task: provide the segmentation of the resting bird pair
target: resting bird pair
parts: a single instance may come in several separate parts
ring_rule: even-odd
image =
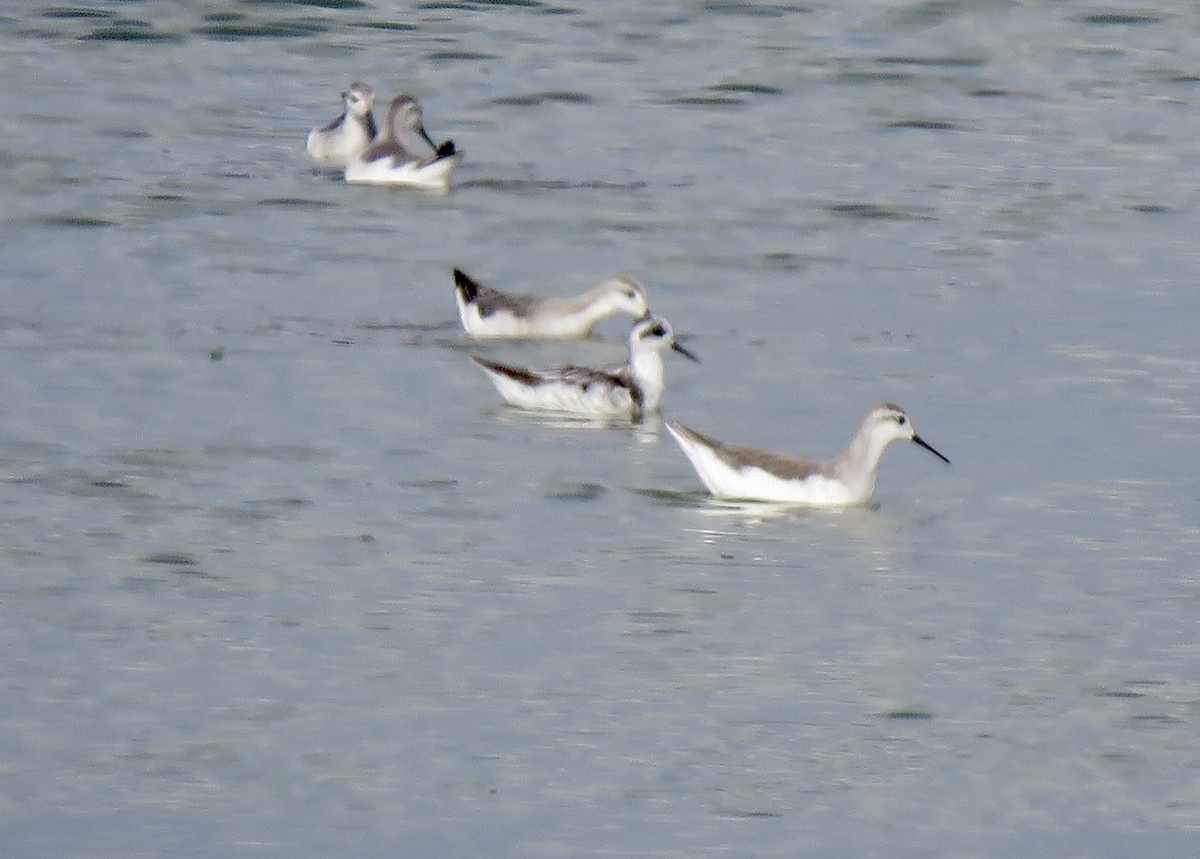
[[[678,343],[668,322],[651,315],[644,287],[634,278],[624,275],[611,278],[579,297],[564,298],[502,293],[476,281],[457,268],[454,272],[456,299],[463,327],[472,338],[571,339],[586,337],[597,322],[616,314],[627,314],[636,320],[629,336],[629,358],[624,364],[600,368],[569,366],[545,370],[518,368],[471,356],[483,368],[506,402],[520,408],[607,419],[641,420],[646,413],[658,410],[665,387],[665,369],[661,354],[668,348],[696,361],[696,357]]]
[[[342,171],[346,182],[354,184],[374,184],[413,187],[431,190],[445,190],[462,157],[451,139],[437,145],[424,128],[420,103],[410,95],[397,95],[389,106],[387,118],[381,131],[377,131],[373,115],[374,91],[368,84],[356,80],[342,95],[344,111],[328,125],[311,129],[306,140],[306,151],[313,162],[321,168]],[[428,145],[433,153],[423,156],[416,154],[419,147],[414,134]]]

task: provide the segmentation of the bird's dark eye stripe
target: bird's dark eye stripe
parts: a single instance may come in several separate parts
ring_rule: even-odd
[[[658,337],[665,336],[666,332],[664,328],[660,325],[653,327],[649,332],[650,335]]]

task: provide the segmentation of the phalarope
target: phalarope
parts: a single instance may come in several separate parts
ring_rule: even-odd
[[[676,342],[671,327],[665,320],[650,317],[635,324],[629,336],[630,354],[625,365],[598,369],[569,366],[550,370],[526,370],[496,363],[474,356],[470,356],[489,376],[503,398],[511,405],[530,410],[559,412],[594,417],[640,420],[645,413],[657,410],[665,389],[665,372],[661,352],[668,347],[694,361],[699,359]]]
[[[812,460],[756,448],[722,442],[697,432],[676,421],[667,421],[667,427],[691,463],[701,480],[714,496],[726,499],[753,500],[826,507],[849,506],[869,502],[874,493],[880,462],[885,449],[894,440],[911,440],[949,464],[949,460],[916,434],[904,409],[890,403],[881,403],[869,412],[847,450],[837,457],[826,460]]]
[[[400,185],[430,189],[447,189],[451,175],[462,159],[451,140],[436,145],[423,126],[421,107],[415,98],[400,94],[391,103],[386,121],[379,138],[346,164],[344,179],[350,183]],[[432,156],[421,158],[405,145],[412,143],[412,131],[421,137],[434,151]]]
[[[649,307],[644,287],[634,277],[622,275],[609,278],[583,295],[567,298],[502,293],[476,281],[456,267],[453,273],[456,288],[456,300],[461,321],[468,335],[475,338],[550,339],[571,339],[587,337],[596,322],[621,312],[639,320],[649,315]]]
[[[311,160],[320,166],[332,169],[343,169],[350,160],[365,150],[374,139],[377,131],[372,111],[375,96],[372,87],[360,81],[354,81],[346,91],[341,93],[344,109],[338,117],[324,127],[314,127],[307,135],[306,150]]]

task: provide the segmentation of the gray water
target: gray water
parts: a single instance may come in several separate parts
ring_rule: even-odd
[[[1200,831],[1200,547],[1199,394],[1200,8],[1193,4],[841,3],[133,2],[68,6],[9,0],[0,8],[0,404],[0,854],[24,856],[1193,856]],[[455,265],[502,289],[570,294],[617,270],[634,273],[703,364],[671,361],[664,412],[722,438],[818,456],[839,451],[873,402],[896,400],[952,467],[907,444],[888,451],[874,509],[810,514],[714,504],[660,424],[605,428],[525,416],[503,407],[467,351],[533,366],[620,359],[627,324],[613,319],[585,344],[466,344],[457,328],[449,269]],[[303,134],[336,115],[338,91],[355,78],[422,97],[428,129],[467,152],[449,196],[345,186],[304,163]]]

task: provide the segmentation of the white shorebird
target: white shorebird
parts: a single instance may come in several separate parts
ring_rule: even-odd
[[[423,125],[421,107],[415,98],[400,94],[391,103],[386,121],[378,139],[346,165],[344,179],[349,183],[397,185],[439,190],[448,188],[450,176],[461,161],[461,155],[450,140],[435,144]],[[420,157],[415,152],[414,132],[434,150],[431,156]]]
[[[883,452],[892,441],[911,440],[949,464],[949,460],[916,434],[904,409],[890,403],[881,403],[869,412],[847,450],[837,457],[826,460],[813,460],[746,446],[725,443],[699,433],[676,421],[667,421],[667,427],[707,488],[716,497],[726,499],[768,501],[811,506],[837,507],[864,504],[872,499]]]
[[[586,337],[596,323],[612,315],[624,313],[638,320],[650,314],[644,287],[634,277],[623,275],[612,277],[581,296],[568,298],[502,293],[476,281],[456,267],[453,271],[456,299],[461,321],[468,335],[475,338],[548,339],[573,339]]]
[[[336,119],[322,127],[315,127],[307,134],[306,151],[312,161],[321,167],[340,170],[354,157],[363,152],[375,138],[377,131],[372,112],[375,97],[373,89],[366,83],[355,81],[341,94],[344,110]]]
[[[670,326],[665,320],[650,317],[635,324],[630,334],[630,355],[627,363],[617,367],[596,369],[570,366],[549,370],[529,370],[511,367],[470,356],[488,375],[506,402],[517,407],[531,410],[557,412],[589,417],[641,420],[645,413],[657,410],[665,389],[665,371],[661,352],[668,347],[694,361],[699,359],[676,342]]]

